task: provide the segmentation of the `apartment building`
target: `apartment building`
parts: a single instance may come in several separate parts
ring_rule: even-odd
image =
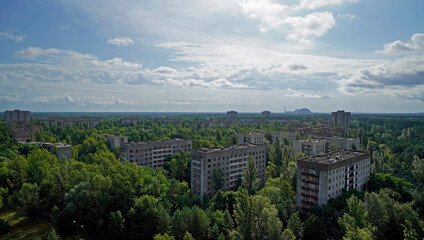
[[[31,119],[31,116],[30,111],[23,111],[15,109],[16,110],[10,111],[6,110],[4,114],[5,122],[10,123],[30,123]]]
[[[343,110],[337,110],[337,112],[332,112],[332,124],[333,122],[336,126],[340,126],[345,128],[349,128],[350,126],[350,122],[351,114],[350,112],[346,112]]]
[[[290,143],[292,143],[297,139],[298,133],[296,132],[273,132],[270,134],[271,140],[270,142],[272,143],[274,142],[276,138],[278,138],[280,142],[284,141],[285,137],[286,138],[288,139]]]
[[[348,190],[352,188],[362,190],[364,185],[370,179],[370,153],[358,151],[338,151],[327,154],[307,157],[297,161],[297,206],[304,214],[311,214],[311,207],[316,204],[320,206],[327,204],[329,199],[337,197],[341,194],[343,189]]]
[[[241,179],[243,174],[243,170],[247,168],[248,156],[252,156],[255,160],[257,171],[256,177],[257,176],[263,184],[265,180],[266,158],[266,150],[264,145],[260,145],[247,143],[246,144],[223,147],[199,149],[191,152],[192,161],[191,164],[191,191],[200,196],[206,194],[210,197],[215,194],[215,190],[213,186],[213,170],[223,169],[223,185],[222,190],[227,191],[232,189],[237,186]]]
[[[109,134],[99,134],[99,136],[105,137],[107,141],[108,145],[111,149],[114,149],[116,147],[121,147],[119,146],[123,143],[128,143],[128,137],[126,136],[117,136]]]
[[[37,145],[42,149],[44,149],[48,151],[53,154],[56,154],[57,158],[60,160],[62,156],[66,157],[66,159],[70,159],[72,158],[72,154],[71,145],[65,143],[57,142],[59,143],[39,142],[18,142],[21,144],[26,144]]]
[[[232,111],[227,111],[227,118],[236,118],[238,113],[236,112],[238,111],[230,110]]]
[[[308,140],[297,140],[293,142],[293,152],[297,153],[298,152],[302,152],[307,154],[308,155],[317,155],[322,153],[326,153],[328,149],[328,141],[324,139],[323,140],[317,139],[310,139]]]
[[[267,118],[271,117],[271,111],[265,110],[263,111],[262,111],[261,115],[263,116],[261,117],[266,117]]]
[[[322,153],[326,153],[330,151],[329,146],[330,144],[334,144],[338,145],[340,149],[349,150],[360,150],[360,139],[358,138],[354,139],[350,138],[318,138],[320,139],[297,140],[293,142],[293,152],[297,153],[298,152],[302,152],[308,155],[318,155]]]
[[[162,140],[151,142],[138,142],[120,143],[120,158],[123,160],[127,160],[131,163],[135,163],[142,166],[148,166],[153,168],[157,168],[162,167],[165,162],[166,157],[178,153],[178,149],[182,149],[186,153],[191,151],[192,147],[192,141],[183,139],[172,139],[168,140]]]
[[[242,133],[238,134],[238,140],[237,144],[251,143],[256,144],[263,144],[263,140],[265,136],[265,134],[261,133],[257,133],[241,134]]]

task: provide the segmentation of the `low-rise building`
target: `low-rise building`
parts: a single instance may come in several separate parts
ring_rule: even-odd
[[[362,190],[364,186],[368,181],[370,177],[370,153],[358,151],[338,151],[322,155],[312,156],[297,160],[297,206],[304,214],[311,214],[311,207],[316,204],[320,206],[327,204],[328,200],[340,196],[343,189],[348,190],[352,188]]]
[[[137,142],[121,143],[120,150],[120,158],[123,160],[127,160],[131,163],[135,163],[142,166],[148,166],[153,168],[157,168],[162,167],[165,162],[166,157],[178,153],[178,150],[181,149],[186,153],[192,151],[192,141],[183,139],[170,139],[168,140],[162,140],[151,142]]]
[[[199,149],[191,152],[191,191],[200,196],[206,194],[210,197],[214,195],[215,193],[213,178],[213,171],[221,169],[223,173],[223,183],[222,190],[227,191],[232,189],[239,184],[243,174],[243,170],[247,168],[248,158],[251,155],[255,160],[257,170],[256,177],[260,179],[263,184],[265,180],[266,158],[266,152],[265,145],[249,144],[244,144],[240,145],[222,147]]]
[[[360,144],[360,139],[358,138],[333,138],[333,143],[337,145],[342,149],[353,150],[360,150],[361,145]]]
[[[241,134],[242,133],[238,134],[238,140],[237,144],[251,143],[256,144],[263,144],[263,140],[265,136],[265,134],[261,133],[257,133]]]

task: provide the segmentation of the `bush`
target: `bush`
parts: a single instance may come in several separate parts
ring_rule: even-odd
[[[6,221],[2,219],[0,219],[0,236],[2,236],[10,231],[10,224]]]

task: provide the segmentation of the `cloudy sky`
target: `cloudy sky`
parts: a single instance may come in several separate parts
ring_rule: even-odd
[[[275,112],[305,107],[315,112],[328,112],[340,109],[356,112],[424,112],[424,1],[410,0],[173,0],[36,0],[0,1],[0,110],[20,108],[35,111],[127,111],[146,112],[155,111],[184,112],[237,110],[241,112],[258,112],[266,109]]]

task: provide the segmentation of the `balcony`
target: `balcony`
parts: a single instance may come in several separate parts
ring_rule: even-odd
[[[311,183],[319,185],[317,184],[319,184],[319,180],[306,179],[302,179],[302,182]]]
[[[302,175],[307,175],[317,177],[319,177],[319,174],[318,173],[314,173],[303,171],[302,170]]]

